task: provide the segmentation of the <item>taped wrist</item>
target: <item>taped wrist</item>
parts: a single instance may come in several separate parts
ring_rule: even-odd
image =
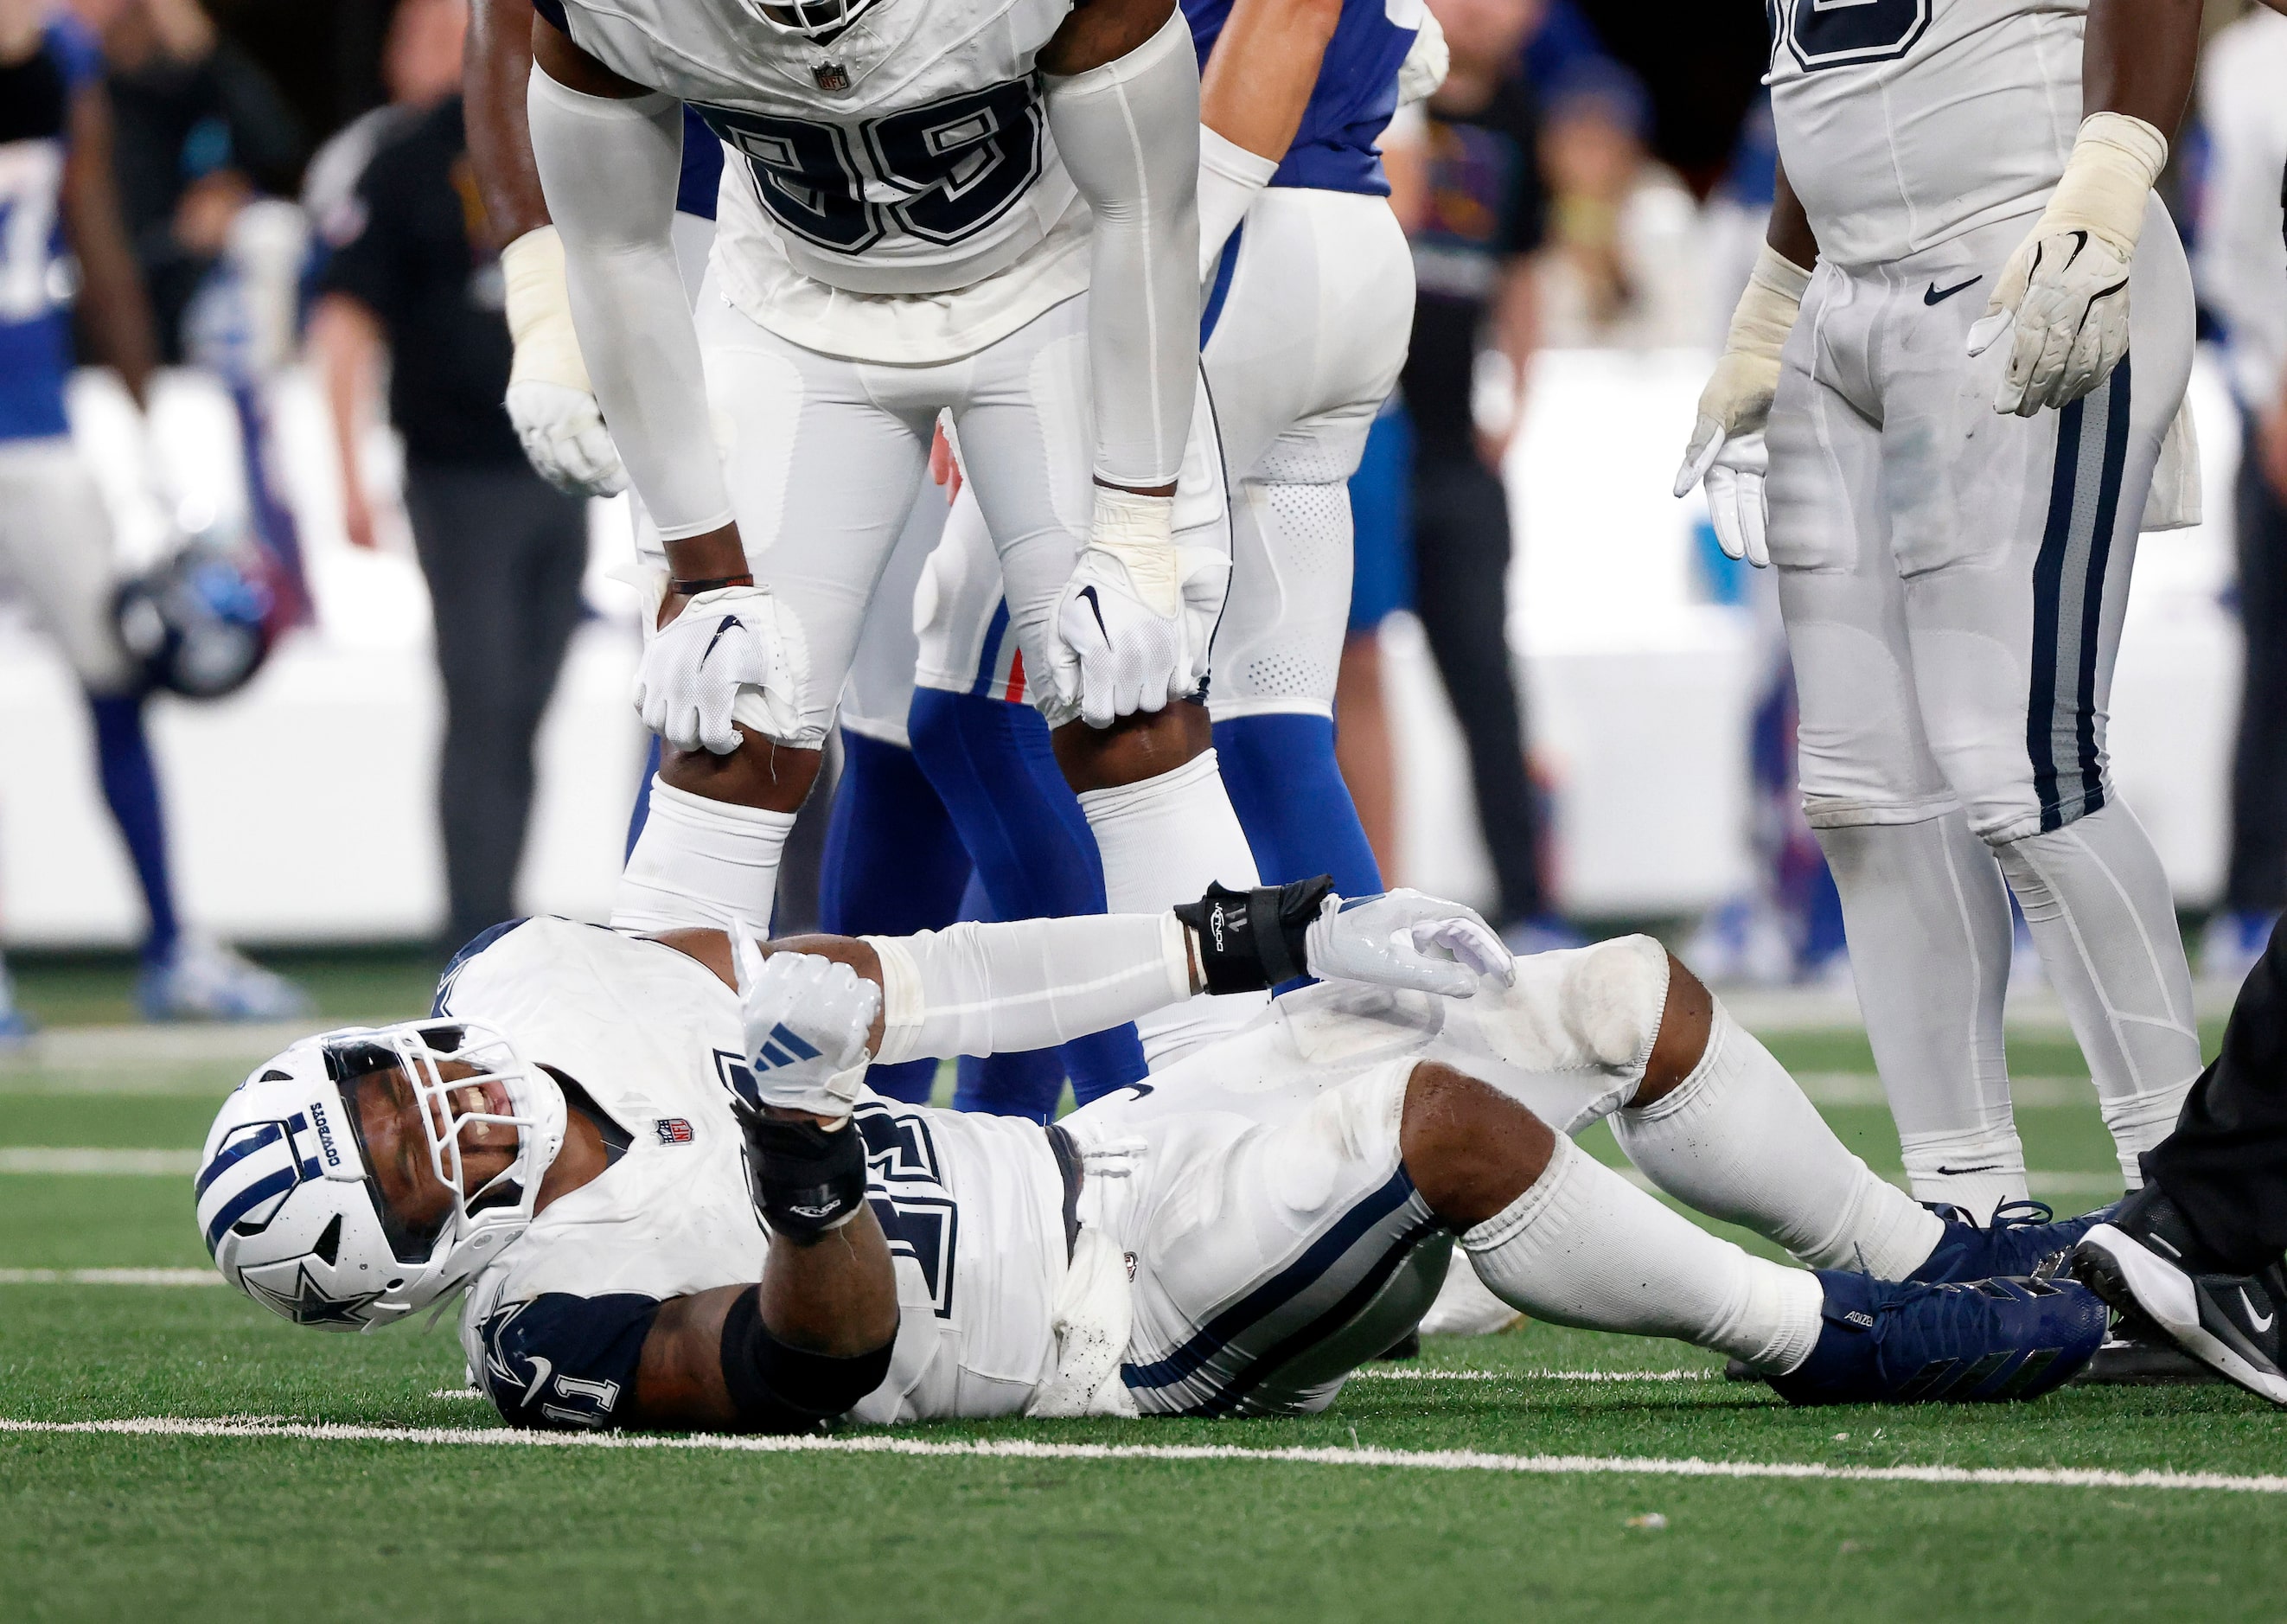
[[[1811,275],[1766,243],[1761,247],[1747,286],[1737,305],[1727,336],[1727,350],[1777,360],[1796,319]]]
[[[1332,877],[1324,875],[1307,880],[1239,891],[1215,883],[1198,903],[1177,906],[1173,912],[1191,929],[1198,943],[1205,991],[1212,995],[1261,990],[1308,975],[1306,933],[1333,887]]]
[[[2166,163],[2169,147],[2165,136],[2152,124],[2131,115],[2104,110],[2089,115],[2081,126],[2068,163],[2044,213],[2039,230],[2043,235],[2070,230],[2089,230],[2124,253],[2132,251],[2140,235],[2149,191]]]
[[[772,1118],[741,1104],[737,1113],[745,1141],[751,1193],[756,1208],[773,1233],[799,1245],[809,1245],[856,1217],[866,1200],[865,1142],[852,1125],[829,1130],[808,1120]]]
[[[724,1326],[719,1354],[726,1387],[743,1430],[785,1433],[819,1431],[824,1422],[846,1413],[887,1378],[895,1340],[870,1352],[844,1359],[792,1348],[772,1336],[761,1318],[758,1287],[749,1287],[733,1300]]]

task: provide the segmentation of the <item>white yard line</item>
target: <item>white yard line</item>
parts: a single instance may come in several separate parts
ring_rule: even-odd
[[[221,1274],[212,1270],[170,1268],[83,1268],[78,1269],[0,1268],[0,1285],[69,1285],[199,1287],[223,1285]]]
[[[0,1174],[32,1174],[91,1176],[190,1176],[197,1171],[200,1152],[186,1149],[55,1147],[46,1146],[0,1146]]]
[[[1254,1462],[1563,1476],[1574,1475],[1908,1483],[1944,1485],[2091,1487],[2114,1490],[2205,1491],[2287,1494],[2287,1477],[2104,1469],[1837,1466],[1799,1462],[1561,1455],[1513,1455],[1469,1451],[1414,1451],[1356,1447],[1250,1448],[1238,1446],[1103,1445],[1019,1439],[942,1441],[885,1435],[823,1438],[627,1435],[519,1431],[504,1428],[388,1428],[287,1422],[256,1417],[203,1419],[150,1417],[62,1423],[0,1419],[0,1434],[72,1434],[477,1446],[881,1455],[989,1459]]]
[[[1426,1368],[1373,1366],[1353,1371],[1353,1379],[1405,1381],[1512,1382],[1516,1381],[1549,1381],[1599,1383],[1695,1382],[1715,1379],[1720,1373],[1713,1370],[1680,1368],[1659,1371],[1557,1370],[1533,1368],[1508,1371]]]

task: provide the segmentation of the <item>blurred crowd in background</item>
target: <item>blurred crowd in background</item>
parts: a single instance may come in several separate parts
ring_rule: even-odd
[[[159,361],[210,369],[231,392],[249,452],[251,537],[275,564],[273,618],[288,628],[315,613],[299,566],[298,516],[262,469],[271,372],[305,363],[319,376],[343,474],[341,526],[358,548],[414,546],[439,609],[435,645],[447,703],[443,839],[453,941],[508,915],[533,788],[533,739],[582,609],[587,539],[582,509],[529,473],[499,406],[510,360],[493,240],[467,169],[457,97],[467,15],[462,0],[69,0],[101,53],[119,210],[146,293]],[[1562,942],[1571,930],[1549,896],[1542,791],[1534,781],[1507,592],[1513,541],[1503,466],[1540,350],[1712,348],[1745,279],[1770,198],[1775,152],[1757,82],[1768,48],[1763,7],[1587,0],[1431,0],[1452,52],[1448,83],[1385,143],[1397,210],[1413,241],[1420,293],[1413,359],[1357,481],[1357,586],[1339,707],[1342,763],[1386,875],[1405,880],[1378,651],[1390,615],[1415,617],[1460,724],[1503,926]],[[2287,270],[2281,262],[2279,178],[2287,147],[2287,18],[2213,0],[2203,91],[2169,178],[2246,434],[2235,502],[2246,667],[2226,895],[2206,933],[2206,970],[2236,978],[2287,898]],[[1694,960],[1710,978],[1781,982],[1847,978],[1839,905],[1793,796],[1791,683],[1768,582],[1724,567],[1710,545],[1710,593],[1756,608],[1769,652],[1751,734],[1759,879],[1702,921]],[[360,448],[385,420],[402,447],[398,467],[377,476]],[[105,358],[100,305],[81,303],[81,355]]]

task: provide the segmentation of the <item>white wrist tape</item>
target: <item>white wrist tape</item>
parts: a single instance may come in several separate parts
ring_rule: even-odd
[[[1179,561],[1172,534],[1175,498],[1147,495],[1096,486],[1089,547],[1112,554],[1125,566],[1134,595],[1145,607],[1165,617],[1173,618],[1182,606]]]
[[[1799,313],[1811,275],[1766,243],[1761,246],[1747,285],[1734,312],[1727,337],[1727,351],[1763,357],[1776,364]]]
[[[1211,278],[1227,240],[1279,167],[1279,161],[1246,149],[1209,127],[1201,126],[1199,187],[1200,278],[1203,284]]]
[[[863,938],[878,954],[882,966],[883,1034],[876,1062],[889,1065],[922,1056],[984,1055],[1044,1048],[1127,1021],[1191,996],[1190,950],[1184,929],[1172,915],[1116,915],[960,925],[905,938]]]
[[[503,247],[499,257],[504,281],[505,316],[515,345],[510,383],[539,382],[553,384],[582,393],[593,394],[593,388],[580,351],[571,310],[561,238],[552,223],[529,231]]]
[[[2109,243],[2125,256],[2133,250],[2141,232],[2150,190],[2167,162],[2168,140],[2156,127],[2133,116],[2109,111],[2093,114],[2083,122],[2066,168],[2033,234],[2035,239],[2069,231],[2085,230]]]

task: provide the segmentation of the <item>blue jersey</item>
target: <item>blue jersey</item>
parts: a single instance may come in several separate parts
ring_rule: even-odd
[[[71,102],[81,89],[101,76],[100,59],[93,36],[75,20],[57,16],[47,21],[39,51],[24,62],[0,69],[0,441],[62,435],[69,431],[64,410],[64,387],[72,356],[68,322],[70,276],[60,214]]]
[[[1420,13],[1420,0],[1343,0],[1342,12],[1294,141],[1270,185],[1387,195],[1389,190],[1375,145],[1397,106],[1397,75],[1418,31],[1414,23],[1393,21],[1392,12],[1413,19]],[[1231,0],[1182,0],[1203,67],[1228,18]]]

